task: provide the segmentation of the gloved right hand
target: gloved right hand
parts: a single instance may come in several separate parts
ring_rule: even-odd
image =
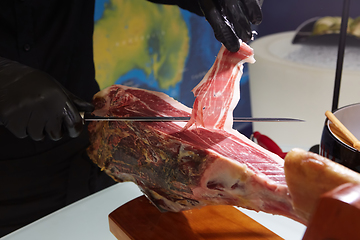
[[[169,4],[175,4],[184,9],[188,10],[201,16],[204,16],[213,29],[215,37],[220,42],[231,52],[237,52],[240,47],[240,39],[245,42],[247,42],[252,39],[253,33],[252,34],[251,24],[257,25],[261,23],[262,19],[262,12],[261,7],[264,0],[147,0],[151,2]]]
[[[207,20],[213,29],[216,39],[224,44],[224,45],[229,51],[234,52],[238,51],[240,47],[239,39],[247,43],[253,36],[250,23],[257,25],[261,23],[262,19],[262,12],[261,7],[263,0],[198,0],[200,6]]]
[[[0,123],[3,125],[18,138],[24,138],[28,136],[34,140],[38,141],[43,139],[46,134],[53,140],[57,140],[61,139],[64,133],[68,133],[70,137],[76,137],[80,135],[83,127],[82,119],[78,111],[93,111],[93,105],[82,100],[72,94],[64,88],[53,78],[46,73],[7,59],[0,57]]]

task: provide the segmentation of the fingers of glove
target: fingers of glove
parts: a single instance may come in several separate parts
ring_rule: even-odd
[[[66,91],[69,97],[72,101],[76,107],[78,111],[85,112],[90,112],[94,111],[94,105],[90,103],[85,101],[68,91]]]
[[[242,0],[242,2],[246,11],[247,16],[249,21],[253,24],[257,25],[261,23],[262,19],[262,12],[261,8],[262,2],[261,0]]]
[[[227,49],[232,52],[236,52],[240,49],[240,44],[238,39],[231,28],[226,22],[224,17],[219,10],[219,6],[216,6],[212,1],[206,0],[199,0],[199,3],[202,9],[207,20],[213,29],[215,36],[218,41],[222,42]]]
[[[72,103],[68,102],[67,101],[66,105],[63,110],[64,122],[64,126],[67,130],[69,134],[70,137],[74,138],[79,136],[83,128],[83,124],[82,119],[78,111],[74,105]]]
[[[51,140],[56,141],[60,140],[61,139],[63,135],[62,126],[63,119],[61,118],[56,118],[49,121],[47,122],[45,127],[45,131],[48,135]]]
[[[26,131],[28,120],[29,119],[27,114],[24,114],[20,116],[14,115],[6,120],[4,124],[7,129],[11,132],[18,138],[23,138],[27,137],[27,131]]]
[[[47,118],[44,116],[41,115],[45,113],[43,113],[35,111],[31,115],[27,125],[27,133],[29,137],[36,141],[38,141],[43,140],[45,136],[44,134],[44,130],[46,123]]]
[[[7,125],[9,115],[10,117],[11,115],[9,112],[8,101],[11,96],[7,90],[8,89],[0,88],[0,125]],[[12,107],[9,109],[13,110],[14,108]],[[1,61],[1,57],[0,59]]]
[[[233,28],[237,36],[245,42],[248,42],[252,37],[252,32],[249,20],[248,21],[246,9],[242,2],[238,0],[227,0],[225,1],[221,1],[224,15],[226,16]]]

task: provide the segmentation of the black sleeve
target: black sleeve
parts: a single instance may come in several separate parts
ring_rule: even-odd
[[[175,5],[176,5],[183,9],[187,10],[200,16],[204,16],[203,12],[202,12],[197,0],[147,0],[150,2],[162,4]]]

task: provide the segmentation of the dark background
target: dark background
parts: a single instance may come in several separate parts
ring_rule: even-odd
[[[262,7],[263,13],[263,22],[257,27],[258,37],[274,33],[295,30],[300,24],[309,19],[314,17],[331,16],[342,16],[343,0],[265,0]],[[354,18],[360,15],[360,0],[350,0],[350,17]]]

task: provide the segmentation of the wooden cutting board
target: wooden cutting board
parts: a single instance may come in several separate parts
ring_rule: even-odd
[[[153,206],[144,195],[133,200],[118,208],[109,214],[109,222],[110,230],[117,239],[146,240],[203,240],[207,239],[216,240],[228,240],[232,239],[253,240],[258,239],[277,240],[281,238],[254,220],[232,206],[209,206],[198,209],[185,211],[176,213],[172,212],[161,213],[157,208]]]

